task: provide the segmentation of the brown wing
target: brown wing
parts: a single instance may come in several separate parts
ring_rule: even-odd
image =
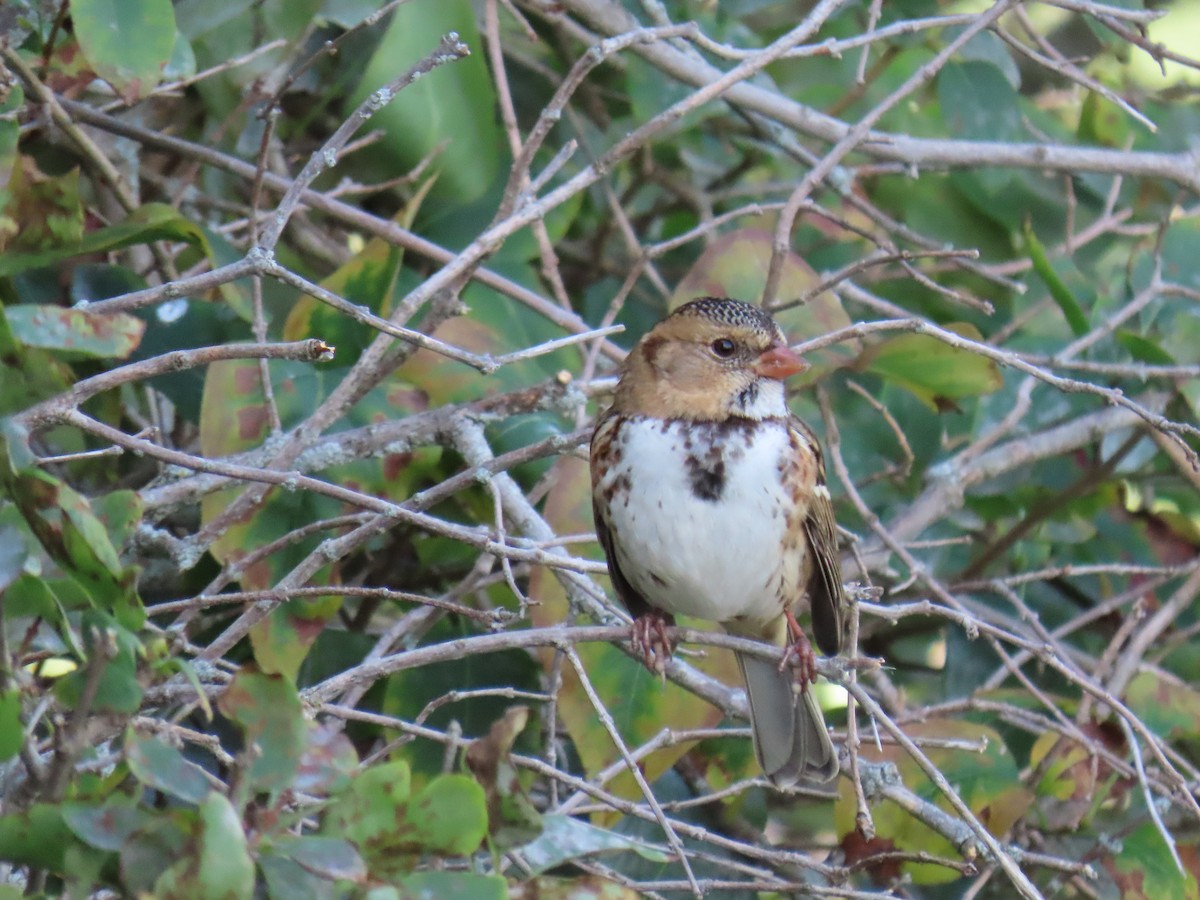
[[[593,515],[597,536],[605,555],[608,569],[615,592],[634,619],[652,612],[653,608],[629,582],[620,569],[615,551],[613,535],[603,514],[604,501],[595,490],[597,482],[596,469],[598,458],[611,452],[612,442],[618,421],[610,408],[598,421],[590,446],[590,460],[592,468],[593,500]]]
[[[822,452],[816,438],[807,425],[797,418],[792,417],[791,425],[804,435],[817,456],[817,480],[804,525],[813,563],[807,587],[813,632],[816,642],[823,653],[831,657],[841,651],[843,635],[841,610],[843,592],[837,529],[832,503],[827,486]]]

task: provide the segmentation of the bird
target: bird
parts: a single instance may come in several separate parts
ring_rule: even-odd
[[[757,306],[725,297],[702,297],[681,305],[646,333],[624,359],[611,406],[598,417],[589,449],[594,521],[614,590],[632,617],[631,646],[651,670],[661,673],[674,651],[666,630],[679,614],[717,622],[730,634],[761,640],[788,649],[781,663],[736,652],[746,690],[757,761],[776,788],[833,780],[839,770],[838,758],[810,685],[816,678],[815,653],[796,617],[807,605],[817,646],[829,657],[841,652],[843,592],[835,517],[820,446],[814,432],[788,409],[783,380],[808,368],[772,317]]]

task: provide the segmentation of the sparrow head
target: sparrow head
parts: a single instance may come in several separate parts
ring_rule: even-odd
[[[783,332],[769,315],[751,304],[724,298],[703,298],[688,302],[660,322],[638,342],[625,361],[613,408],[622,413],[718,422],[734,417],[757,419],[788,415],[782,380],[808,367],[787,345]]]

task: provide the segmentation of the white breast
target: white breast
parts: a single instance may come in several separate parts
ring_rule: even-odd
[[[780,614],[783,601],[799,598],[805,541],[784,541],[795,505],[788,485],[782,480],[780,463],[794,451],[785,421],[757,421],[753,428],[638,418],[625,421],[615,437],[619,460],[597,484],[597,496],[612,496],[605,516],[611,531],[618,564],[631,585],[651,604],[666,611],[722,622],[737,618],[766,623]],[[715,470],[721,473],[719,496],[696,490],[697,483],[713,487],[716,479],[704,475]],[[606,492],[607,487],[627,478],[629,489]]]

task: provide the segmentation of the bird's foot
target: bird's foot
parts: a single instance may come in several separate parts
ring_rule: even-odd
[[[667,627],[674,624],[673,619],[657,611],[652,611],[636,617],[631,627],[631,644],[634,652],[640,655],[644,663],[649,670],[658,674],[664,673],[667,662],[673,654],[674,648],[667,634]]]
[[[786,614],[791,642],[779,666],[781,672],[790,666],[795,670],[797,682],[803,692],[809,685],[815,682],[818,674],[816,666],[816,657],[811,644],[803,629],[789,610]]]

